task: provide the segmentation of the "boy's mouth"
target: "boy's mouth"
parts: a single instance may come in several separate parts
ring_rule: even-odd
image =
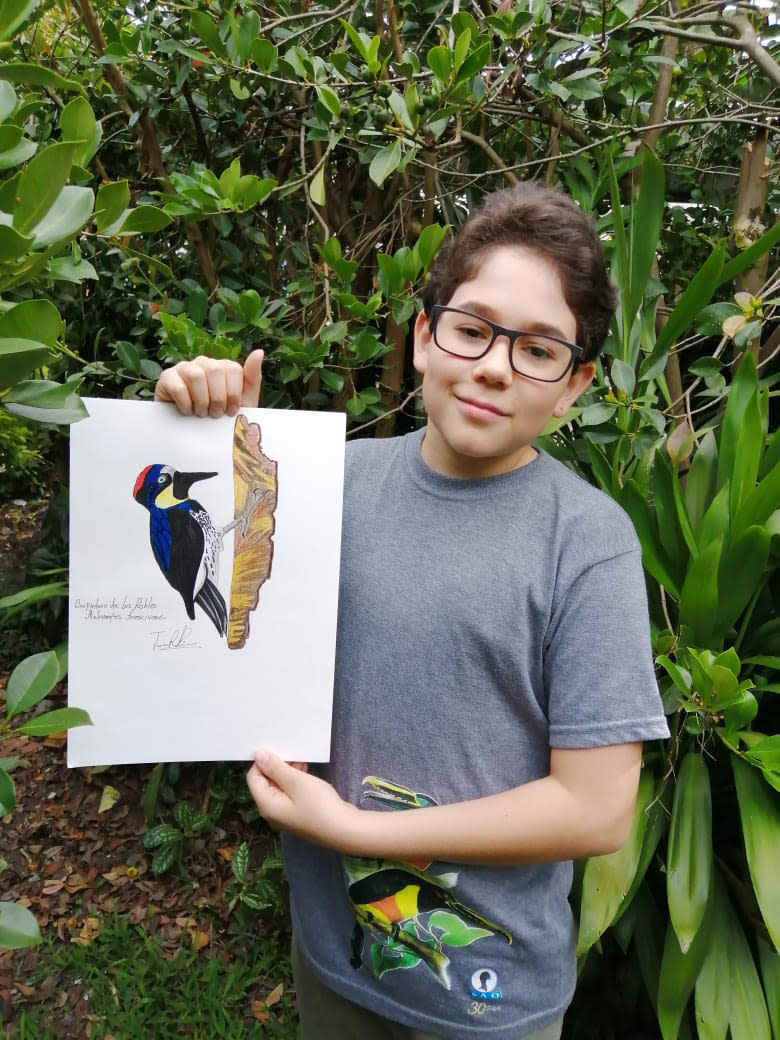
[[[456,394],[455,397],[460,403],[470,408],[477,409],[486,413],[503,417],[507,414],[489,403],[461,396]]]

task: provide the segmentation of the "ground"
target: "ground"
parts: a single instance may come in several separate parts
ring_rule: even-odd
[[[156,1025],[155,1036],[293,1037],[294,1013],[286,953],[289,939],[285,891],[275,852],[275,839],[251,807],[240,767],[204,764],[166,768],[155,798],[150,790],[151,767],[117,767],[106,770],[67,769],[64,733],[40,740],[0,730],[0,758],[19,760],[13,769],[17,808],[1,821],[1,898],[25,904],[37,918],[45,942],[25,950],[0,952],[0,1018],[7,1040],[90,1037],[106,1040],[148,1040],[150,1020],[162,1023],[168,1011],[177,1023],[170,1033]],[[0,596],[17,587],[33,548],[44,506],[11,503],[0,506]],[[183,840],[175,864],[156,877],[152,868],[154,852],[143,847],[147,823],[174,822],[173,807],[178,801],[208,815],[212,822],[206,832]],[[4,628],[0,658],[0,719],[4,718],[5,687],[12,668],[22,657],[48,648],[46,631],[57,627],[56,613],[13,617]],[[155,991],[154,982],[184,968],[196,991],[187,996]],[[250,846],[246,885],[239,885],[231,863],[243,842]],[[35,711],[66,706],[63,683]],[[241,892],[255,902],[255,910],[242,901]]]

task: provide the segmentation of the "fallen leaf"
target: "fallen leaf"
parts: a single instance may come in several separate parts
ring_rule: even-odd
[[[120,792],[115,788],[107,784],[103,790],[98,810],[99,815],[111,809],[120,799]]]
[[[42,895],[49,896],[57,894],[64,886],[64,882],[60,880],[54,880],[52,881],[47,881],[42,890]]]
[[[266,1007],[270,1007],[279,1002],[284,992],[284,987],[282,983],[280,983],[268,994],[264,1001]]]
[[[251,1011],[256,1020],[263,1025],[267,1025],[269,1018],[269,1013],[263,1001],[251,1001]]]

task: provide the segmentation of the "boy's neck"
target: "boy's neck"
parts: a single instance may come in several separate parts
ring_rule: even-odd
[[[423,462],[432,470],[446,477],[470,480],[482,479],[500,475],[523,467],[536,459],[539,453],[532,445],[524,445],[509,455],[488,458],[465,456],[456,452],[442,439],[435,428],[428,425],[420,450]]]

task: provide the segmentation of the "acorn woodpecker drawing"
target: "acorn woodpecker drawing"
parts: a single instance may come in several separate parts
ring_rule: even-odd
[[[213,623],[221,637],[227,633],[227,611],[225,601],[217,586],[218,557],[222,547],[223,532],[215,527],[207,510],[189,495],[191,484],[216,476],[215,472],[179,472],[169,465],[153,464],[146,467],[137,477],[133,492],[134,498],[150,512],[150,542],[155,559],[168,582],[181,595],[189,619],[195,620],[195,603],[199,606]]]

